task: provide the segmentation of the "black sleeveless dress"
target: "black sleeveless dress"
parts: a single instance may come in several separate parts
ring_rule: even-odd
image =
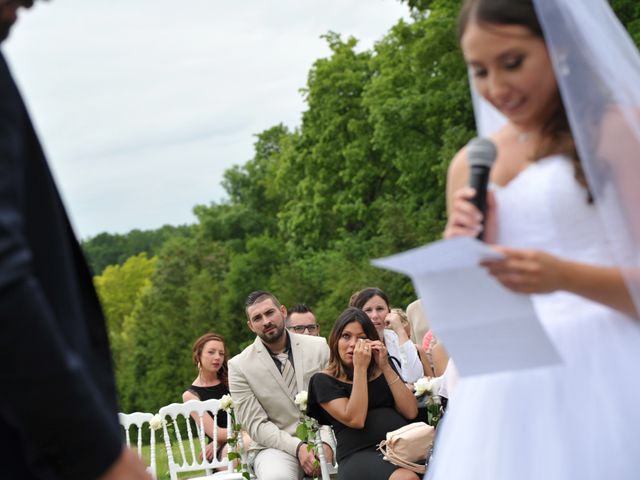
[[[398,467],[384,460],[382,454],[375,449],[381,441],[386,439],[386,433],[406,425],[410,423],[396,410],[392,393],[383,375],[368,382],[368,412],[363,429],[356,429],[346,426],[328,414],[319,404],[339,398],[350,397],[353,386],[321,372],[315,374],[310,381],[308,400],[308,414],[317,419],[319,423],[333,426],[337,441],[338,479],[352,480],[358,478],[373,480],[386,480]]]
[[[219,399],[224,395],[229,393],[228,387],[221,383],[211,387],[204,387],[192,385],[187,390],[197,396],[200,400]],[[217,416],[217,424],[219,428],[227,428],[227,414],[222,409]]]

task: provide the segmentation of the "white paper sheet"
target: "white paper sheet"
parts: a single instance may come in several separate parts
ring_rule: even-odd
[[[499,254],[480,241],[469,238],[457,238],[437,242],[385,258],[373,260],[375,266],[406,274],[411,278],[433,330],[442,341],[455,363],[462,376],[468,376],[560,364],[560,358],[536,315],[530,296],[512,292],[504,287],[492,277],[478,263],[485,259],[500,258]]]

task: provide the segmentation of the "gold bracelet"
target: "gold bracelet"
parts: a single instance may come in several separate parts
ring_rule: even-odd
[[[392,382],[388,382],[388,386],[392,386],[394,384],[398,381],[400,380],[400,378],[398,374],[396,374],[396,380],[395,378]]]

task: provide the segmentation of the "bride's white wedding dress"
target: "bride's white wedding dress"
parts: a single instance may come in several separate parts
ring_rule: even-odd
[[[561,366],[481,376],[461,380],[439,430],[434,457],[426,475],[431,480],[629,480],[640,480],[640,323],[601,305],[568,293],[558,293],[533,296],[534,305],[543,325],[563,359]],[[586,191],[575,181],[573,165],[565,157],[553,156],[535,162],[505,186],[494,189],[498,206],[499,245],[538,249],[566,259],[601,265],[613,264],[611,248],[603,234],[595,207],[587,202]]]

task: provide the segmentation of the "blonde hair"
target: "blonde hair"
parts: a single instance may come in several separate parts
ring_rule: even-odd
[[[398,315],[404,327],[409,327],[409,335],[407,336],[411,337],[413,333],[413,329],[410,321],[409,320],[407,315],[403,309],[399,308],[391,308],[390,312]]]

